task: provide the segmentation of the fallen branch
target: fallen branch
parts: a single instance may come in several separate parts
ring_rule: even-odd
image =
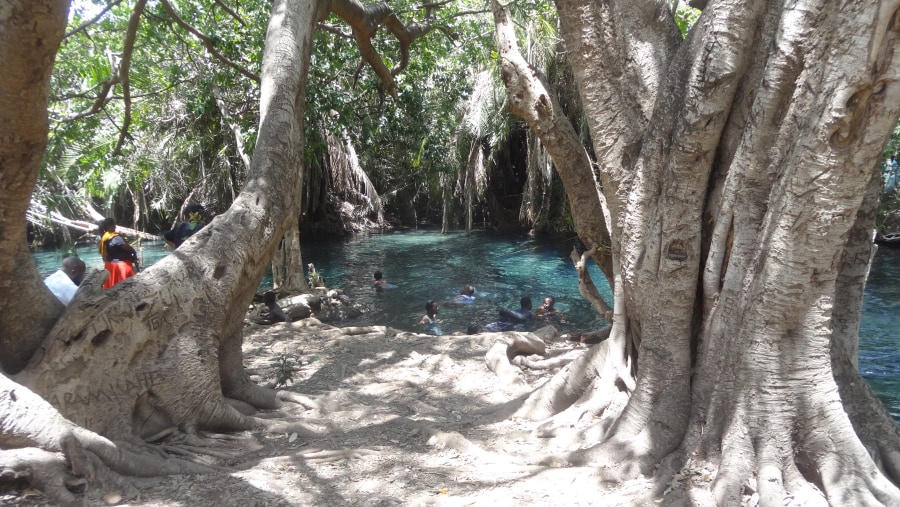
[[[70,219],[61,215],[58,212],[52,211],[49,214],[50,220],[55,223],[84,232],[99,232],[97,229],[97,224],[83,221]],[[147,240],[152,240],[157,241],[163,239],[156,235],[117,225],[115,230],[125,236],[135,237]]]

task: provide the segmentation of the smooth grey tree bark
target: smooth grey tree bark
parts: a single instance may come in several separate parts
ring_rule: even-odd
[[[690,492],[695,501],[737,506],[752,482],[762,505],[780,505],[790,497],[833,505],[900,503],[900,432],[854,367],[862,289],[871,252],[871,224],[876,201],[872,183],[885,144],[900,114],[897,2],[711,2],[684,41],[678,35],[668,1],[556,0],[561,28],[585,108],[610,225],[614,318],[610,338],[531,396],[518,411],[520,415],[566,423],[588,411],[600,419],[583,434],[593,444],[566,459],[603,467],[603,475],[614,480],[655,472],[657,485],[701,470],[714,470],[712,486],[694,485]],[[550,130],[535,129],[559,166]],[[506,81],[511,96],[526,97],[523,86]],[[573,216],[596,216],[596,212],[572,204]],[[520,72],[530,87],[539,81]]]

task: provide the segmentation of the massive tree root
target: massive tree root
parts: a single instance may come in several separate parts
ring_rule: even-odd
[[[4,449],[1,454],[0,482],[6,482],[10,477],[22,487],[32,487],[42,491],[58,505],[80,504],[69,488],[83,489],[82,484],[97,486],[114,480],[107,470],[123,475],[138,476],[213,472],[215,468],[199,463],[162,454],[140,444],[115,443],[97,434],[79,427],[63,417],[56,409],[29,389],[14,382],[4,375],[0,375],[0,448]]]

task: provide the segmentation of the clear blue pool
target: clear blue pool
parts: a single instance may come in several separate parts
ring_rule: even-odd
[[[370,311],[345,325],[384,325],[403,330],[426,331],[418,323],[424,313],[425,301],[432,299],[439,303],[440,332],[447,334],[465,330],[471,324],[481,325],[499,319],[499,308],[517,309],[521,296],[530,296],[536,308],[547,295],[556,297],[556,307],[567,314],[568,326],[559,326],[562,331],[595,330],[606,324],[579,294],[574,269],[569,258],[572,242],[513,235],[451,233],[442,235],[432,231],[413,231],[365,235],[345,240],[304,239],[302,250],[304,264],[312,262],[330,287],[339,288]],[[900,249],[881,248],[876,255],[865,293],[860,345],[860,370],[886,404],[894,418],[900,420]],[[58,267],[61,258],[55,251],[34,254],[41,274],[47,275]],[[143,264],[150,265],[167,254],[161,242],[145,243],[142,248]],[[476,300],[472,305],[444,304],[458,294],[464,284],[474,284]],[[103,267],[94,247],[76,249],[89,267]],[[372,284],[375,270],[383,271],[385,280],[397,287],[377,291]],[[607,298],[610,291],[595,266],[591,270],[595,282]],[[265,278],[259,290],[271,288],[271,278]]]

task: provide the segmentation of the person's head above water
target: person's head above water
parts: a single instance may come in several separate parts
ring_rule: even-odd
[[[436,314],[439,308],[437,304],[436,304],[434,300],[430,300],[425,303],[425,308],[426,312],[428,315],[432,315]]]
[[[543,309],[546,310],[554,310],[555,298],[551,296],[548,296],[544,298],[543,303]]]
[[[380,271],[375,271],[374,276],[375,281],[382,280],[383,276],[383,273]]]
[[[469,284],[465,284],[462,289],[460,294],[468,296],[473,296],[475,292],[475,287]]]
[[[520,300],[520,304],[521,308],[529,310],[531,310],[532,306],[531,298],[527,296],[523,296]]]

